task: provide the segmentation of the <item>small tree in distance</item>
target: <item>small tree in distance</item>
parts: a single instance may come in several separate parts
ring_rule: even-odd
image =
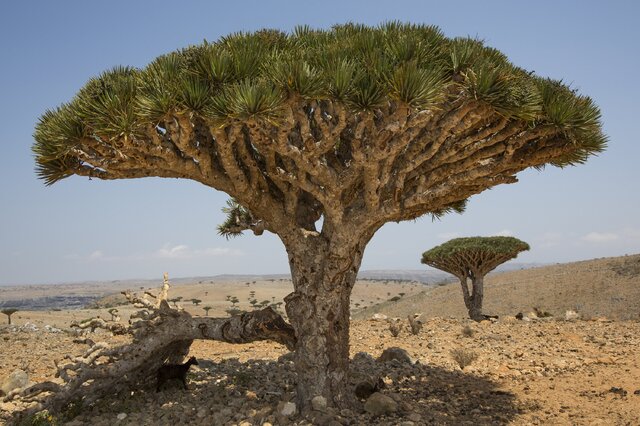
[[[484,276],[501,264],[516,257],[521,251],[530,250],[528,244],[514,237],[507,237],[498,236],[494,237],[478,237],[456,238],[423,253],[422,258],[422,263],[455,275],[460,280],[465,304],[472,320],[479,321],[486,318],[482,313],[483,293],[483,284]],[[467,279],[471,280],[472,288],[470,292]]]
[[[118,310],[119,309],[113,308],[112,308],[108,310],[108,312],[111,316],[111,320],[114,321],[116,321]]]
[[[11,319],[11,315],[18,311],[18,309],[12,308],[5,308],[7,309],[2,309],[0,312],[8,316],[8,324],[10,325],[12,324]]]
[[[213,308],[210,306],[205,306],[204,305],[203,310],[205,310],[206,314],[206,316],[209,316],[209,311]]]

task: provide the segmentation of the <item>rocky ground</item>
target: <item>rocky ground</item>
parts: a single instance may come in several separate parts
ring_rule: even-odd
[[[473,323],[462,319],[429,318],[418,335],[411,335],[405,320],[398,336],[392,337],[387,320],[361,320],[353,322],[351,335],[354,383],[381,376],[386,386],[374,398],[377,403],[363,401],[351,410],[333,411],[322,407],[322,401],[317,401],[314,424],[339,425],[429,425],[433,424],[468,425],[500,424],[529,425],[637,425],[640,417],[640,324],[636,321],[559,321],[553,320],[519,321],[505,317],[496,322]],[[105,399],[91,408],[71,408],[59,422],[71,425],[269,425],[311,424],[292,415],[295,383],[292,365],[285,348],[273,343],[261,342],[245,345],[233,345],[210,341],[195,341],[190,352],[201,361],[188,373],[189,390],[185,391],[176,383],[168,383],[161,392],[147,388]],[[80,354],[87,346],[73,342],[74,337],[64,333],[26,327],[11,328],[4,326],[0,331],[0,379],[18,368],[28,369],[31,380],[37,382],[52,378],[54,371],[53,361],[67,353]],[[404,348],[415,363],[376,361],[385,348]],[[476,353],[478,358],[462,371],[450,351],[458,348]],[[0,417],[7,421],[15,406],[0,402]],[[89,336],[96,341],[115,339],[105,332]],[[386,414],[372,415],[376,409],[387,410]]]

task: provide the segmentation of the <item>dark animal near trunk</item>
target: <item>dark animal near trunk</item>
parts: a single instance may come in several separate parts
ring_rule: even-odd
[[[191,365],[199,365],[195,357],[191,357],[186,363],[177,365],[169,364],[161,366],[158,370],[157,379],[157,385],[156,392],[159,392],[162,384],[171,379],[180,379],[182,382],[185,390],[187,389],[186,380],[186,375]]]
[[[355,388],[355,393],[358,398],[362,400],[366,399],[374,393],[386,387],[385,383],[382,378],[372,378],[357,384]]]

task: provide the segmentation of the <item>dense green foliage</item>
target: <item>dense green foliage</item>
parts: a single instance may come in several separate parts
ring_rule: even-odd
[[[117,67],[87,82],[73,100],[45,113],[36,127],[34,150],[36,157],[38,175],[49,184],[69,176],[80,161],[73,153],[74,146],[82,137],[122,143],[149,143],[144,136],[150,127],[165,128],[169,116],[187,115],[193,120],[201,120],[214,126],[253,119],[278,124],[285,104],[313,99],[339,102],[347,106],[352,113],[377,113],[377,109],[390,102],[404,104],[413,109],[437,109],[438,105],[460,95],[487,103],[504,116],[525,121],[532,126],[547,123],[557,126],[578,148],[567,155],[554,159],[552,164],[560,166],[584,162],[588,156],[604,149],[606,138],[601,131],[600,112],[590,98],[580,95],[560,82],[536,76],[511,64],[502,53],[472,38],[446,38],[437,27],[391,22],[374,27],[346,23],[323,31],[300,26],[289,34],[276,30],[264,30],[253,33],[238,33],[158,57],[144,69]]]
[[[445,262],[450,259],[458,256],[462,254],[473,253],[480,253],[491,256],[508,256],[515,257],[519,252],[531,249],[528,244],[514,237],[495,236],[493,237],[469,237],[452,239],[423,253],[422,258],[422,263],[435,262]]]

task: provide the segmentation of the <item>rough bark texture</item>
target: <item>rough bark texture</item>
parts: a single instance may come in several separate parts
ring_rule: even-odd
[[[469,313],[469,317],[475,321],[481,321],[486,317],[482,314],[483,294],[483,282],[484,276],[478,276],[471,274],[473,276],[470,277],[472,286],[471,293],[469,290],[467,277],[460,278],[464,301],[466,307]]]
[[[116,334],[127,334],[132,336],[132,343],[114,347],[104,342],[95,343],[88,339],[89,349],[80,357],[65,356],[65,363],[56,363],[58,381],[43,382],[7,395],[4,400],[19,399],[28,406],[16,418],[16,422],[22,417],[43,409],[57,412],[63,409],[71,402],[81,401],[82,405],[88,405],[107,395],[113,395],[127,390],[153,386],[159,367],[166,363],[177,364],[188,354],[191,343],[196,339],[207,339],[235,343],[246,343],[258,340],[273,340],[293,349],[296,343],[293,328],[270,308],[225,318],[193,317],[183,310],[173,309],[167,304],[168,282],[165,275],[165,284],[154,302],[144,299],[140,299],[130,293],[125,294],[131,303],[142,309],[133,317],[140,318],[127,326],[117,323],[109,323],[99,319],[75,325],[80,328],[105,328]]]
[[[285,298],[287,313],[295,330],[297,341],[295,355],[295,363],[298,376],[297,393],[298,401],[303,410],[307,409],[308,403],[315,396],[324,396],[330,404],[339,407],[349,406],[354,395],[347,384],[349,361],[349,332],[350,296],[362,258],[365,242],[345,242],[346,235],[334,235],[329,223],[325,221],[322,234],[316,235],[309,235],[305,241],[286,243],[295,291]]]

